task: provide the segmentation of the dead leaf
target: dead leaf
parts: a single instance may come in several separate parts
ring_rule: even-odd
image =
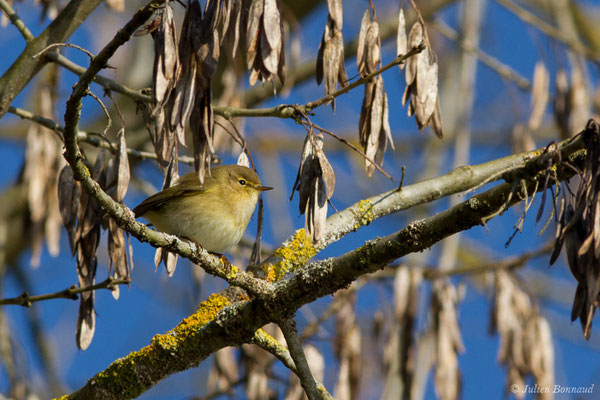
[[[531,111],[528,123],[528,127],[530,131],[534,131],[538,129],[545,113],[549,99],[549,80],[550,78],[549,73],[543,61],[538,61],[535,66],[534,70],[533,83],[531,94]]]
[[[295,191],[299,190],[299,209],[301,214],[305,214],[305,226],[306,234],[312,237],[315,244],[320,238],[326,227],[327,209],[327,200],[333,194],[335,183],[335,176],[333,170],[322,149],[323,143],[323,138],[321,134],[316,135],[309,133],[305,140],[303,149],[302,158],[297,177],[292,189],[291,200]]]
[[[398,19],[398,27],[396,44],[397,46],[397,55],[405,55],[408,51],[408,41],[406,33],[405,20],[404,12],[402,8],[400,8]],[[399,69],[402,70],[407,63],[403,62],[399,64]]]

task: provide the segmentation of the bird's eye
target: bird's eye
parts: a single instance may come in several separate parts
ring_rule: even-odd
[[[238,181],[240,185],[246,185],[246,181],[243,179],[239,179],[239,181]]]

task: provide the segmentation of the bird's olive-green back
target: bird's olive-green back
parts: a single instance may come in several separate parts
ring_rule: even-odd
[[[227,184],[232,184],[237,182],[241,179],[245,180],[253,186],[259,186],[261,183],[257,174],[249,168],[237,165],[222,165],[211,168],[210,175],[206,174],[204,183],[200,184],[198,177],[196,172],[191,172],[181,177],[176,184],[159,192],[154,195],[149,197],[132,210],[137,218],[142,216],[149,211],[158,209],[166,203],[183,197],[197,195],[203,192],[215,190],[218,183]]]

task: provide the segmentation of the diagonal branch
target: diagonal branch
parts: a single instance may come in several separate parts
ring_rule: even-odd
[[[278,324],[283,333],[288,346],[289,351],[295,363],[298,377],[300,378],[301,384],[309,400],[320,400],[321,398],[314,378],[311,372],[298,336],[295,321],[289,317]]]
[[[270,353],[279,360],[289,369],[298,376],[298,372],[296,368],[296,364],[293,359],[289,351],[281,343],[261,329],[258,329],[255,334],[250,343],[254,344],[266,351]],[[315,378],[315,381],[317,389],[320,394],[320,398],[327,400],[333,400],[333,398],[329,392],[325,389],[324,385]]]
[[[27,27],[20,17],[18,15],[11,6],[6,0],[0,0],[0,8],[7,16],[11,22],[19,31],[25,40],[27,42],[31,42],[35,37]]]
[[[144,94],[142,90],[136,90],[131,88],[116,81],[101,75],[96,75],[94,78],[94,82],[98,84],[107,90],[113,91],[127,96],[136,102],[151,103],[152,101],[152,95]],[[87,69],[75,63],[66,57],[57,52],[52,52],[44,54],[45,58],[63,67],[77,75],[82,75]]]
[[[73,92],[67,101],[64,132],[65,158],[73,170],[74,178],[81,182],[83,189],[94,198],[101,209],[114,219],[120,227],[127,231],[142,242],[148,242],[155,246],[164,247],[170,251],[180,255],[203,267],[208,273],[222,278],[232,285],[241,287],[251,294],[263,294],[268,292],[267,285],[264,281],[257,279],[229,264],[225,265],[221,260],[193,243],[183,241],[174,236],[150,230],[143,224],[136,221],[131,210],[122,204],[115,202],[91,177],[88,169],[83,162],[83,157],[80,153],[77,141],[79,120],[81,115],[81,100],[86,94],[91,83],[96,75],[106,64],[118,48],[129,40],[133,34],[153,13],[162,0],[154,0],[138,10],[128,23],[117,34],[92,60],[89,67],[73,88]]]
[[[5,114],[12,102],[28,83],[41,69],[47,62],[46,58],[34,59],[33,56],[41,51],[52,43],[65,42],[79,26],[103,0],[72,0],[67,4],[56,18],[39,36],[28,42],[25,48],[18,58],[0,78],[0,118]]]
[[[552,153],[539,149],[534,151],[512,155],[477,165],[459,167],[447,174],[379,194],[363,200],[329,217],[322,239],[313,246],[308,247],[306,243],[300,241],[304,236],[303,229],[298,230],[284,242],[283,246],[276,250],[274,255],[264,261],[263,265],[271,264],[276,270],[284,269],[276,275],[281,276],[293,271],[308,262],[316,253],[350,233],[355,231],[381,217],[454,194],[460,193],[481,185],[503,179],[511,182],[518,178],[518,174],[525,175],[545,169],[549,160],[556,156]],[[553,146],[565,161],[575,153],[585,148],[586,136],[581,134],[573,138],[565,140]]]
[[[512,183],[501,183],[495,187],[436,215],[412,223],[403,229],[388,236],[370,241],[359,248],[342,255],[306,265],[299,274],[275,284],[268,297],[250,299],[230,304],[228,300],[219,295],[213,295],[201,305],[197,312],[183,321],[166,335],[156,335],[150,345],[114,362],[105,370],[88,380],[85,386],[66,398],[71,399],[124,399],[138,396],[169,375],[196,365],[221,348],[251,342],[257,329],[270,322],[278,321],[295,312],[303,305],[347,287],[359,276],[371,273],[408,254],[425,250],[441,240],[460,231],[480,225],[483,218],[492,214],[505,205],[512,188]],[[527,174],[527,188],[529,196],[536,190],[540,190],[540,185],[534,185],[536,172],[532,168],[532,174]],[[524,194],[516,193],[508,205],[512,206],[524,198]],[[574,141],[579,144],[579,149],[585,148],[586,140]],[[571,175],[561,174],[558,179],[567,179]]]

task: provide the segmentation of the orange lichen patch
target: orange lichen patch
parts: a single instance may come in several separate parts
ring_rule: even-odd
[[[299,229],[293,237],[288,241],[284,242],[282,246],[275,251],[274,256],[281,259],[273,265],[265,265],[265,271],[268,282],[276,282],[283,278],[286,274],[294,271],[310,260],[317,252],[312,242],[311,238],[306,236],[304,229]]]

